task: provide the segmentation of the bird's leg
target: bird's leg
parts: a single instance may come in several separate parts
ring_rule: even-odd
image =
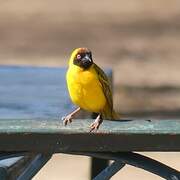
[[[65,126],[69,123],[71,123],[74,115],[78,113],[80,111],[80,107],[78,108],[66,116],[64,117],[62,117],[63,123]]]
[[[94,131],[95,130],[96,132],[103,121],[103,118],[102,120],[100,113],[96,118],[94,122],[90,125],[90,132]]]

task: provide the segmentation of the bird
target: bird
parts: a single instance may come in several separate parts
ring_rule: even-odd
[[[67,88],[69,92],[70,97],[72,101],[78,108],[69,114],[62,118],[65,126],[69,123],[71,123],[75,114],[76,114],[82,109],[91,112],[98,114],[95,120],[90,126],[90,132],[98,130],[100,126],[104,119],[111,120],[115,120],[119,119],[119,115],[114,111],[113,106],[113,102],[111,86],[108,78],[104,71],[100,67],[94,63],[92,56],[92,52],[87,48],[83,47],[84,48],[76,48],[72,53],[69,60],[69,66],[66,75]]]

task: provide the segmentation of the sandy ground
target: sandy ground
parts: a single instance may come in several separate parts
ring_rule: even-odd
[[[114,76],[114,81],[115,109],[124,114],[136,114],[140,112],[143,115],[153,116],[159,113],[171,119],[171,115],[179,118],[180,106],[180,70],[179,72],[180,63],[179,59],[180,53],[180,1],[176,0],[159,0],[155,1],[147,0],[140,0],[126,1],[118,0],[110,1],[106,0],[102,1],[93,1],[72,0],[68,1],[48,0],[30,1],[18,0],[8,1],[0,0],[0,64],[46,66],[66,66],[71,51],[76,47],[80,47],[85,46],[90,48],[93,52],[95,62],[101,66],[113,68]],[[37,180],[56,180],[60,179],[79,180],[84,180],[89,178],[89,159],[84,157],[61,155],[53,155],[53,157],[34,179]],[[141,179],[148,180],[161,179],[155,176],[138,169],[127,166],[111,179],[132,179],[136,180]],[[179,163],[180,159],[179,153],[144,153],[149,156],[153,157],[178,169],[180,169]]]

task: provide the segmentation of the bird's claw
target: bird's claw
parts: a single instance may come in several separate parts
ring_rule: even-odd
[[[90,126],[90,132],[95,131],[97,131],[99,127],[99,123],[95,122],[93,122]]]
[[[69,123],[72,123],[72,116],[70,115],[66,115],[68,116],[62,117],[63,123],[65,126]]]
[[[95,120],[90,126],[90,132],[94,131],[95,132],[98,130],[100,125],[101,125],[102,121],[98,120]]]

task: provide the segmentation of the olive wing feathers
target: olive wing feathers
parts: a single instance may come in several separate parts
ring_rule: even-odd
[[[113,102],[112,95],[111,84],[107,76],[101,68],[94,63],[94,68],[98,76],[98,78],[102,86],[102,89],[107,101],[108,105],[111,110],[113,110]]]

